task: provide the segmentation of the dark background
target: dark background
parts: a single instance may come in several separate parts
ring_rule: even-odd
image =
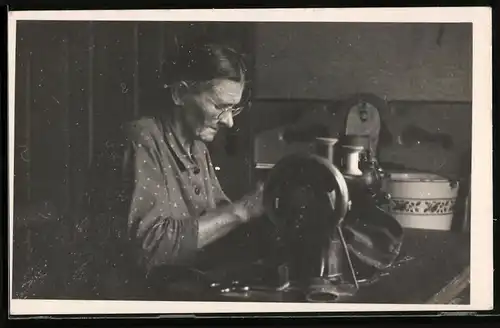
[[[248,24],[223,24],[217,23],[197,24],[183,23],[120,22],[20,22],[17,29],[16,98],[16,128],[15,193],[16,203],[32,203],[49,199],[62,209],[74,211],[78,207],[86,178],[85,172],[93,163],[95,157],[112,137],[118,125],[135,117],[152,114],[162,91],[165,62],[181,43],[204,36],[213,40],[230,44],[244,53],[251,53],[252,31]],[[252,67],[252,58],[250,54],[248,67]],[[217,143],[224,139],[226,135],[221,135]]]
[[[78,246],[77,225],[82,216],[83,203],[87,198],[84,193],[89,183],[91,169],[101,163],[100,155],[105,154],[109,143],[117,134],[117,128],[121,123],[143,115],[155,114],[156,105],[164,95],[163,82],[165,64],[182,43],[200,39],[229,44],[247,56],[248,66],[253,68],[251,24],[218,23],[194,24],[187,22],[170,23],[144,22],[55,22],[33,21],[17,23],[15,139],[14,238],[14,294],[32,296],[64,289],[65,277],[71,274],[67,261]],[[233,196],[240,190],[246,190],[250,178],[242,172],[249,172],[250,161],[247,157],[251,155],[249,125],[239,124],[238,133],[248,138],[234,138],[235,131],[223,131],[210,146],[215,164],[224,168],[230,167],[234,175],[224,175],[220,177],[227,193]],[[242,113],[237,120],[244,120],[248,113]],[[226,159],[222,166],[220,158]]]
[[[15,116],[14,245],[14,297],[33,297],[46,295],[48,287],[58,297],[68,294],[64,289],[64,258],[76,244],[77,224],[91,167],[98,164],[98,154],[106,151],[107,141],[112,140],[120,123],[138,116],[150,114],[162,98],[164,65],[180,44],[199,38],[229,44],[246,55],[254,96],[252,108],[236,118],[234,129],[221,132],[210,146],[222,186],[230,198],[236,199],[245,193],[255,181],[254,163],[276,157],[280,150],[266,146],[275,143],[273,130],[303,113],[322,106],[338,98],[357,92],[371,92],[388,101],[391,114],[386,123],[393,137],[392,142],[383,145],[382,160],[459,177],[464,156],[471,145],[472,81],[472,29],[470,24],[375,24],[279,23],[99,22],[30,22],[18,22],[17,32]],[[433,132],[440,131],[451,136],[454,146],[448,150],[436,144],[412,146],[398,144],[398,137],[410,123]]]

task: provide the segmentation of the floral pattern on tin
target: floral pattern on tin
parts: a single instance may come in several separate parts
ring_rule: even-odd
[[[454,199],[391,199],[389,207],[390,212],[401,213],[413,214],[426,215],[441,215],[452,214],[455,204],[456,200]]]

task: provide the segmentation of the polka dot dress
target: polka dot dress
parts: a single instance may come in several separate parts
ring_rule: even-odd
[[[131,150],[128,163],[129,168],[125,171],[134,175],[134,184],[131,190],[128,222],[133,238],[141,244],[148,262],[154,265],[163,264],[189,257],[197,250],[197,219],[206,211],[215,208],[218,203],[229,202],[218,181],[206,145],[200,141],[194,142],[190,154],[180,143],[168,121],[150,118],[146,118],[131,123],[127,132]]]

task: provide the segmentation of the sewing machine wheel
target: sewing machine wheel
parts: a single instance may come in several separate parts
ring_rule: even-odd
[[[319,231],[319,229],[327,229],[332,230],[345,216],[348,210],[349,203],[347,187],[344,178],[338,169],[324,158],[310,154],[294,154],[285,157],[277,163],[270,173],[268,180],[265,185],[264,194],[264,205],[269,218],[282,230],[284,236],[299,238],[304,236],[309,231]]]

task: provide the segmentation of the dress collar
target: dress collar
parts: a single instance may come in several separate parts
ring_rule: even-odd
[[[173,128],[172,119],[171,117],[166,117],[163,119],[164,133],[164,137],[167,144],[176,158],[177,161],[182,165],[184,169],[190,170],[198,167],[201,159],[204,154],[202,146],[203,142],[196,139],[193,143],[191,151],[191,157],[190,155],[182,144],[179,137]]]

